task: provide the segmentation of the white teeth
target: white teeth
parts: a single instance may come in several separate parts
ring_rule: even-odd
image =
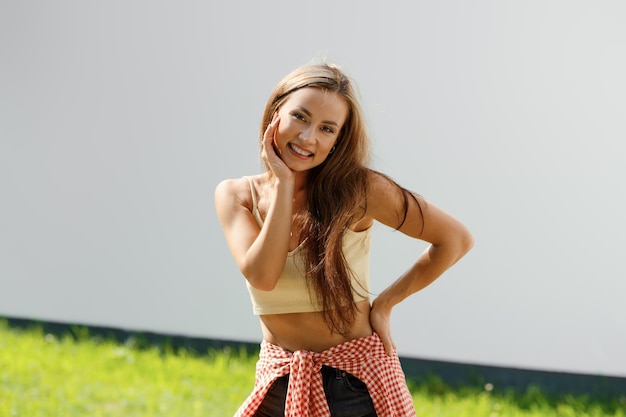
[[[297,153],[303,156],[307,156],[306,157],[313,155],[312,154],[300,148],[293,144],[289,144],[290,148]]]

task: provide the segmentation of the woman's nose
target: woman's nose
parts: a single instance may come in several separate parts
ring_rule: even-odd
[[[302,130],[299,135],[299,138],[304,141],[311,140],[313,139],[313,131],[312,127],[307,127],[307,128]]]

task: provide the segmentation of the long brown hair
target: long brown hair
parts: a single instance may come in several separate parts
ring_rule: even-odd
[[[342,241],[345,230],[365,214],[367,197],[368,178],[371,171],[368,167],[370,157],[369,140],[361,109],[350,80],[338,66],[328,63],[305,65],[288,74],[276,87],[270,96],[265,108],[260,128],[261,139],[274,114],[294,91],[308,86],[335,93],[347,102],[348,114],[335,145],[335,149],[324,162],[311,170],[308,175],[306,199],[307,212],[302,222],[301,235],[306,236],[303,248],[308,281],[322,305],[324,318],[332,331],[344,335],[348,333],[356,317],[357,309],[353,294],[357,289],[352,288],[349,268],[344,255]],[[405,191],[405,214],[408,206],[408,199]],[[266,166],[266,171],[271,174],[271,170]]]

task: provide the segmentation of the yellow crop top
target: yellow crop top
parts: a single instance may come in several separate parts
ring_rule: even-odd
[[[305,277],[303,256],[301,252],[302,243],[297,248],[288,253],[284,268],[274,289],[270,291],[263,291],[255,288],[246,281],[253,306],[254,315],[295,313],[306,312],[317,312],[323,310],[322,305],[318,302],[313,289],[309,289]],[[355,302],[369,299],[369,259],[371,235],[371,227],[363,231],[357,232],[347,229],[343,237],[343,250],[351,275],[351,281]],[[258,210],[256,194],[250,178],[244,177],[249,181],[252,195],[253,208],[252,213],[258,225],[262,227],[263,221]]]

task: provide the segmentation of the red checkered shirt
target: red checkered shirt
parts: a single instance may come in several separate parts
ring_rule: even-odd
[[[388,356],[379,337],[375,333],[371,336],[346,342],[319,353],[307,351],[290,352],[263,340],[256,372],[256,379],[253,391],[236,413],[234,417],[253,417],[273,382],[279,377],[290,374],[285,407],[285,417],[331,417],[323,387],[321,369],[323,365],[340,369],[352,374],[365,383],[372,399],[378,417],[412,417],[416,416],[412,399],[397,354]]]

